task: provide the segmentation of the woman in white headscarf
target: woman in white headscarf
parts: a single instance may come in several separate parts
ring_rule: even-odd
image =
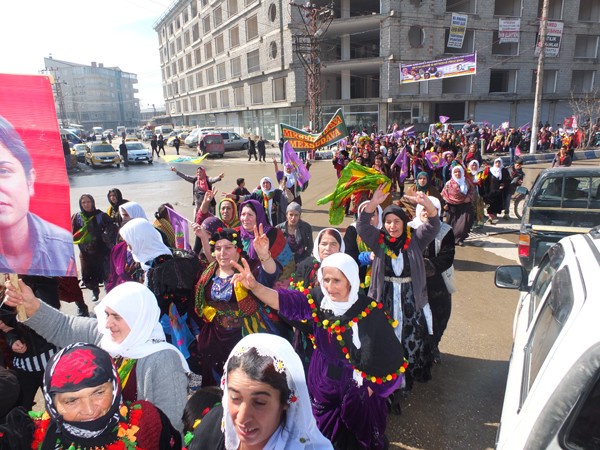
[[[272,290],[256,282],[246,261],[242,260],[243,266],[237,265],[239,273],[234,276],[234,280],[253,292],[258,298],[288,319],[309,321],[313,327],[315,349],[308,372],[308,387],[312,400],[313,412],[320,430],[338,448],[350,449],[359,448],[386,448],[385,432],[387,415],[386,398],[401,385],[405,369],[402,346],[393,333],[395,324],[383,309],[382,305],[359,293],[358,267],[351,257],[343,253],[335,253],[322,261],[318,274],[320,287],[304,292],[293,290]],[[264,240],[258,236],[257,241]]]
[[[464,168],[459,165],[455,165],[452,169],[452,177],[445,185],[442,191],[442,196],[446,203],[444,208],[447,212],[447,222],[453,229],[455,236],[455,244],[460,246],[464,245],[463,242],[468,236],[472,227],[474,218],[474,213],[472,204],[475,194],[475,188],[473,183],[470,178],[465,177]]]
[[[139,218],[143,219],[148,220],[145,212],[141,206],[136,202],[130,201],[119,206],[119,213],[121,217],[121,225],[123,225],[132,219]]]
[[[175,428],[182,432],[183,426],[181,418],[187,398],[187,389],[189,368],[183,356],[176,347],[166,342],[165,335],[159,322],[160,311],[155,297],[149,289],[139,283],[127,282],[116,287],[94,308],[97,318],[75,317],[63,313],[49,306],[37,298],[29,287],[19,280],[20,293],[10,282],[6,283],[6,303],[10,306],[23,305],[28,318],[24,323],[45,339],[60,347],[64,347],[75,342],[88,342],[99,346],[111,354],[115,359],[125,400],[149,400],[166,414]]]
[[[468,173],[472,180],[474,185],[474,198],[473,202],[474,216],[474,224],[473,228],[480,228],[484,225],[485,219],[485,211],[484,213],[485,204],[483,199],[484,191],[484,185],[486,180],[489,175],[489,170],[486,164],[485,168],[480,168],[480,164],[475,158],[468,163],[467,169]]]
[[[310,400],[301,362],[288,342],[279,336],[258,333],[246,336],[233,348],[226,363],[221,385],[223,392],[222,406],[217,406],[208,413],[195,431],[189,450],[237,450],[243,448],[260,448],[264,450],[287,449],[293,450],[297,449],[326,450],[333,449],[332,445],[318,429],[312,413]],[[256,406],[255,402],[260,402],[260,406]]]
[[[281,223],[286,221],[286,216],[288,201],[284,192],[280,189],[275,187],[270,177],[263,177],[260,182],[260,189],[255,190],[252,194],[239,197],[239,201],[242,202],[249,200],[257,200],[264,208],[267,221],[273,227]],[[227,198],[234,198],[233,194],[227,194]]]
[[[485,197],[486,203],[489,205],[487,209],[488,218],[488,223],[495,224],[498,222],[498,214],[500,214],[504,208],[505,196],[509,191],[510,182],[511,180],[506,168],[504,168],[501,158],[495,158],[493,166],[489,169],[489,174],[484,185]]]

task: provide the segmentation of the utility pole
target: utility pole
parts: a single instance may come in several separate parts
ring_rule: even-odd
[[[307,91],[310,111],[309,116],[310,121],[309,126],[312,132],[322,129],[321,90],[320,74],[321,64],[320,57],[322,40],[334,17],[333,2],[328,6],[318,6],[309,2],[302,4],[296,4],[291,0],[290,5],[298,9],[302,22],[296,25],[297,31],[293,36],[294,40],[293,48],[304,68],[307,78]]]
[[[540,24],[539,40],[537,46],[539,50],[537,71],[536,76],[536,88],[534,104],[534,110],[532,122],[531,140],[529,154],[535,154],[537,150],[537,137],[539,129],[538,125],[541,112],[541,105],[543,86],[543,77],[547,27],[549,4],[549,0],[543,0],[542,14]]]

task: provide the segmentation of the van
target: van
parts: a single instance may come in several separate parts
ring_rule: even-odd
[[[126,127],[124,126],[117,126],[116,131],[117,129],[116,134],[118,137],[122,137],[124,132],[126,135]]]
[[[162,126],[157,126],[154,131],[157,136],[161,134],[165,137],[173,131],[173,127],[170,125],[160,125]]]
[[[75,144],[77,144],[84,142],[83,141],[78,135],[71,131],[66,129],[60,129],[60,133],[61,139],[66,138],[72,148]]]
[[[207,152],[210,155],[216,155],[222,158],[225,152],[225,146],[223,138],[220,133],[212,133],[210,134],[206,134],[202,136],[197,151],[200,156]]]

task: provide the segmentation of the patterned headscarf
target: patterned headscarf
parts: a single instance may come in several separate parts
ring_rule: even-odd
[[[227,198],[223,198],[217,205],[216,212],[217,217],[229,228],[234,228],[240,225],[240,223],[237,206],[236,202],[232,199]],[[227,223],[225,223],[220,210],[222,204],[227,202],[231,204],[233,211],[233,217],[231,221]]]
[[[248,207],[252,209],[256,216],[256,223],[257,229],[261,223],[263,226],[263,231],[265,234],[272,228],[266,218],[265,211],[261,204],[258,201],[250,199],[240,204],[240,213],[244,207]],[[243,228],[243,226],[240,226],[240,232],[243,242],[249,243],[246,252],[251,259],[257,259],[257,256],[253,246],[254,235],[254,231],[248,231]]]

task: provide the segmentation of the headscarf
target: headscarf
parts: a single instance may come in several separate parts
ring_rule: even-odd
[[[377,209],[378,225],[375,227],[380,230],[383,225],[382,216],[383,218],[383,211],[380,205],[377,205]],[[359,215],[370,201],[371,200],[366,200],[359,205],[357,209],[357,214]],[[356,222],[352,222],[354,223],[350,224],[356,227]]]
[[[469,162],[467,166],[473,178],[474,183],[477,183],[477,179],[478,177],[477,175],[479,171],[480,167],[480,165],[478,161],[474,159]],[[475,170],[471,170],[471,165],[476,165],[476,169]]]
[[[241,444],[229,412],[228,403],[228,368],[231,357],[239,357],[245,354],[253,347],[258,355],[271,358],[273,366],[278,373],[284,374],[291,394],[288,400],[288,408],[285,414],[285,423],[276,430],[263,448],[267,450],[300,450],[304,449],[325,450],[332,450],[332,445],[322,434],[317,427],[312,410],[303,367],[300,359],[287,340],[275,335],[263,333],[254,333],[246,336],[237,343],[231,352],[225,365],[221,385],[223,392],[223,412],[222,429],[224,436],[226,450],[237,450]],[[243,370],[242,367],[235,370]]]
[[[87,218],[95,216],[96,214],[100,212],[96,207],[94,197],[90,194],[81,194],[79,201],[80,212],[82,216]],[[91,212],[84,211],[83,207],[81,202],[84,197],[86,197],[90,199],[92,204]]]
[[[196,181],[196,185],[199,190],[203,192],[210,190],[207,177],[206,174],[206,170],[204,166],[200,166],[196,169],[202,169],[203,175],[202,177],[198,177],[198,175],[196,176],[197,180]]]
[[[464,170],[462,166],[458,165],[452,167],[451,171],[452,175],[452,180],[453,180],[458,184],[460,191],[463,195],[466,195],[468,190],[468,186],[465,179]],[[454,175],[454,171],[458,169],[461,173],[462,177],[461,175],[460,179],[455,177]]]
[[[423,171],[418,173],[415,184],[417,191],[424,192],[426,193],[430,183],[429,175],[427,172]],[[426,186],[422,186],[418,183],[418,179],[423,176],[425,176],[427,180]]]
[[[240,214],[245,206],[247,206],[253,210],[256,216],[256,223],[257,229],[261,223],[263,226],[263,231],[265,234],[272,228],[266,218],[265,211],[261,204],[257,200],[249,199],[240,204]],[[242,225],[240,228],[240,232],[243,241],[251,241],[247,250],[248,256],[252,259],[257,259],[257,256],[253,246],[254,232],[245,230]]]
[[[82,223],[81,227],[73,233],[74,245],[91,243],[94,239],[92,233],[94,229],[92,222],[97,213],[101,213],[101,211],[96,208],[93,196],[89,194],[82,194],[79,199],[80,215]],[[90,212],[84,210],[82,206],[82,201],[84,197],[91,199],[92,207]]]
[[[107,198],[111,206],[115,209],[116,209],[122,204],[127,202],[127,200],[124,200],[121,191],[117,188],[113,188],[108,191]],[[115,203],[111,202],[110,197],[111,194],[114,194],[116,198],[116,202]]]
[[[336,239],[340,245],[340,251],[341,253],[345,252],[345,245],[342,234],[337,229],[333,228],[325,228],[319,232],[315,240],[315,244],[313,248],[313,258],[319,262],[322,262],[319,253],[319,243],[324,232],[329,230],[334,231],[336,235]]]
[[[503,163],[501,158],[495,158],[494,163],[490,169],[490,173],[498,180],[502,180],[502,173]],[[500,162],[500,166],[498,167],[497,168],[495,164],[499,161]]]
[[[240,222],[238,212],[237,206],[236,202],[232,199],[227,198],[223,198],[217,205],[216,212],[217,217],[228,227],[233,228],[240,226]],[[233,216],[232,220],[228,223],[225,222],[221,214],[220,209],[221,205],[226,202],[231,203],[233,210]]]
[[[205,219],[202,223],[201,228],[207,231],[210,237],[214,233],[220,228],[221,230],[228,227],[217,217],[212,216]]]
[[[284,168],[290,170],[290,172],[284,171],[284,172],[283,176],[286,178],[286,182],[285,187],[289,189],[292,189],[296,183],[296,177],[294,171],[294,166],[290,163],[285,163]]]
[[[143,269],[147,271],[150,267],[147,263],[152,261],[155,258],[161,255],[171,255],[171,251],[163,242],[160,233],[146,220],[141,218],[137,218],[129,221],[119,230],[119,234],[128,244],[131,249],[132,255],[135,261],[140,263]]]
[[[425,207],[419,203],[416,207],[414,219],[408,224],[411,228],[416,229],[425,223],[421,219],[421,214]],[[441,204],[438,198],[432,196],[428,196],[429,200],[433,203],[436,208],[438,212],[438,216],[441,217]]]
[[[55,427],[50,427],[42,445],[42,449],[54,449],[58,438],[64,443],[96,438],[107,431],[111,432],[119,420],[119,409],[122,403],[120,383],[116,368],[109,354],[95,345],[83,343],[74,343],[62,349],[51,358],[47,365],[42,388],[47,410]],[[54,397],[58,393],[75,392],[82,389],[96,387],[107,382],[111,382],[113,390],[113,396],[110,408],[105,415],[92,421],[78,422],[67,422],[57,410]]]
[[[382,215],[382,223],[385,223],[386,215],[393,214],[400,218],[404,225],[403,233],[399,238],[395,238],[393,242],[391,240],[392,238],[384,226],[383,225],[380,232],[383,236],[386,246],[398,256],[402,251],[408,235],[408,217],[402,208],[398,205],[392,204],[385,208]]]
[[[270,222],[272,211],[273,195],[274,197],[275,188],[272,181],[269,177],[263,177],[260,182],[260,188],[263,195],[263,207],[266,213],[267,220]],[[269,182],[271,186],[269,190],[264,190],[263,184],[265,181]]]
[[[148,220],[145,212],[141,206],[136,202],[131,201],[120,205],[119,209],[125,210],[131,219],[140,218]]]
[[[159,322],[160,310],[155,296],[148,288],[138,282],[125,282],[111,290],[94,309],[97,317],[98,331],[103,335],[98,346],[110,353],[114,357],[119,356],[138,359],[163,350],[169,350],[177,352],[185,372],[189,372],[189,368],[182,353],[172,344],[167,343],[163,328]],[[106,312],[107,307],[114,311],[122,317],[130,328],[130,332],[121,343],[117,343],[112,340],[109,330],[106,326],[107,319]]]

